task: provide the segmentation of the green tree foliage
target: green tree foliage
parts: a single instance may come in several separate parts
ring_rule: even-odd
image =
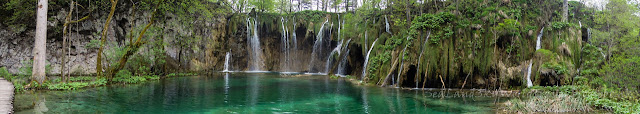
[[[509,19],[504,19],[503,22],[497,24],[499,25],[495,28],[498,29],[500,31],[504,32],[506,35],[511,36],[520,36],[520,30],[521,24],[516,21],[517,20]]]
[[[455,18],[453,14],[446,12],[441,12],[443,13],[433,14],[426,14],[416,17],[416,18],[412,23],[411,29],[418,31],[432,31],[433,34],[432,34],[430,39],[432,43],[438,43],[440,40],[450,38],[452,37],[454,33],[453,31],[454,27],[452,23],[456,18]]]
[[[274,0],[249,0],[249,2],[253,7],[259,11],[264,12],[270,12],[274,11],[274,7],[276,6]]]

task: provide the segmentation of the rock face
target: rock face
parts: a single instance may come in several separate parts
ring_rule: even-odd
[[[64,22],[66,11],[63,10],[59,11],[51,11],[58,13],[54,16],[50,16],[55,20],[49,22],[46,46],[46,59],[48,67],[47,75],[60,75],[62,57],[67,57],[65,63],[68,71],[74,75],[83,75],[95,73],[97,50],[100,38],[99,34],[102,30],[108,12],[100,12],[91,15],[89,19],[80,22],[76,24],[71,24],[68,34],[68,48],[64,48],[67,52],[64,56],[62,53],[62,36],[61,29]],[[201,53],[207,49],[218,48],[215,44],[209,45],[204,45],[208,43],[196,43],[189,47],[181,47],[175,42],[186,36],[193,36],[204,37],[202,42],[211,42],[225,36],[225,32],[219,33],[217,31],[224,31],[224,26],[226,19],[224,17],[213,20],[194,22],[194,26],[185,26],[175,22],[181,18],[168,19],[157,23],[152,26],[161,29],[153,32],[160,33],[164,33],[164,35],[145,34],[145,38],[150,42],[154,40],[153,37],[162,37],[167,44],[164,49],[168,59],[177,59],[172,61],[176,61],[180,63],[174,66],[183,67],[190,65],[190,58],[199,59],[205,55],[215,55],[212,53]],[[33,58],[32,51],[34,43],[34,31],[32,27],[28,27],[24,32],[15,32],[5,25],[0,25],[0,56],[0,67],[7,67],[8,71],[13,74],[21,74],[19,69],[28,65],[22,63],[29,63]],[[135,37],[144,25],[148,23],[147,17],[151,15],[147,12],[137,12],[138,17],[132,18],[130,12],[117,10],[108,29],[107,42],[105,45],[105,50],[109,50],[113,48],[122,48],[127,44],[131,28],[134,27],[133,33]],[[149,44],[145,44],[138,53],[145,53],[149,48]],[[109,58],[107,56],[105,61],[116,60],[116,56]],[[105,51],[104,53],[107,55],[114,52]],[[202,59],[202,61],[210,61],[207,59]],[[184,58],[179,57],[184,56]]]
[[[7,67],[10,73],[19,74],[19,68],[23,67],[26,63],[31,62],[33,58],[32,51],[34,43],[34,35],[35,33],[32,29],[22,33],[16,33],[6,29],[0,29],[0,40],[4,42],[0,42],[0,66]],[[96,39],[89,33],[85,32],[75,32],[75,31],[70,33],[70,48],[67,48],[68,52],[66,64],[71,67],[71,71],[80,74],[95,73],[95,59],[96,55],[95,50],[87,49],[87,45],[92,39]],[[47,49],[46,57],[47,63],[50,67],[48,74],[59,74],[62,54],[62,38],[54,38],[55,34],[48,36],[46,45]],[[86,31],[94,28],[79,28],[77,31]],[[84,22],[81,24],[92,24],[92,22]]]

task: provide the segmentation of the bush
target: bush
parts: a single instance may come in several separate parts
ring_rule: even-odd
[[[70,76],[69,81],[90,81],[94,79],[94,77],[84,76],[80,76],[82,77],[71,77]]]
[[[576,26],[568,22],[552,22],[551,26],[556,30],[564,29],[564,28],[572,26]]]
[[[10,77],[12,77],[12,74],[9,73],[6,67],[2,67],[1,69],[0,67],[0,77],[2,77],[10,80]]]
[[[618,88],[625,91],[631,92],[637,94],[638,90],[640,86],[640,82],[637,80],[640,80],[640,66],[640,57],[632,57],[630,58],[618,57],[613,59],[607,64],[605,64],[601,70],[603,76],[599,77],[603,79],[604,82],[603,85]]]
[[[65,83],[51,84],[47,86],[48,89],[53,90],[75,90],[81,88],[87,87],[91,85],[87,82],[71,82],[69,83]]]
[[[132,73],[127,70],[121,70],[121,71],[117,73],[115,77],[113,78],[113,82],[129,84],[139,83],[144,82],[150,80],[158,80],[160,77],[156,75],[150,75],[136,76],[132,76]]]

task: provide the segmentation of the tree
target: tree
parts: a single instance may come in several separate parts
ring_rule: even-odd
[[[47,17],[48,1],[46,0],[39,0],[37,7],[36,33],[35,38],[35,43],[33,51],[34,59],[32,75],[32,79],[36,81],[40,84],[42,84],[46,78],[45,73],[46,47],[47,25]]]
[[[333,9],[334,7],[334,12],[338,12],[339,5],[342,3],[342,0],[334,0],[332,4]]]
[[[70,6],[69,12],[66,17],[65,19],[65,23],[63,25],[63,43],[62,48],[61,67],[61,71],[60,75],[62,76],[64,82],[68,82],[68,78],[70,77],[65,77],[64,74],[65,74],[65,70],[66,58],[64,57],[66,54],[65,48],[67,47],[66,44],[68,41],[68,36],[67,34],[70,28],[69,27],[70,24],[77,23],[81,21],[85,20],[89,18],[89,15],[86,16],[78,20],[73,21],[71,20],[73,9],[74,11],[75,6],[77,6],[77,2],[71,1]]]
[[[115,12],[115,10],[118,0],[110,0],[111,6],[110,12],[105,23],[103,27],[101,39],[99,48],[97,54],[97,58],[96,71],[98,76],[101,77],[103,76],[102,71],[103,70],[102,65],[102,53],[104,49],[104,45],[106,42],[106,38],[108,31],[108,27]]]
[[[250,4],[251,4],[256,8],[262,12],[268,12],[272,11],[275,5],[273,0],[251,0]]]
[[[562,22],[567,22],[568,14],[568,0],[564,0],[562,8]]]

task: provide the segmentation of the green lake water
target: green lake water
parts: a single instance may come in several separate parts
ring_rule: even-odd
[[[221,73],[204,76],[195,76],[168,78],[141,84],[127,85],[116,85],[70,91],[49,91],[27,92],[15,95],[14,109],[17,114],[42,112],[47,113],[243,113],[342,113],[348,114],[355,113],[370,113],[377,114],[400,113],[494,113],[496,109],[496,104],[508,100],[508,98],[495,97],[479,92],[411,90],[395,88],[386,88],[371,86],[360,86],[343,79],[331,79],[327,76],[293,76],[274,73],[234,73],[228,74]]]

